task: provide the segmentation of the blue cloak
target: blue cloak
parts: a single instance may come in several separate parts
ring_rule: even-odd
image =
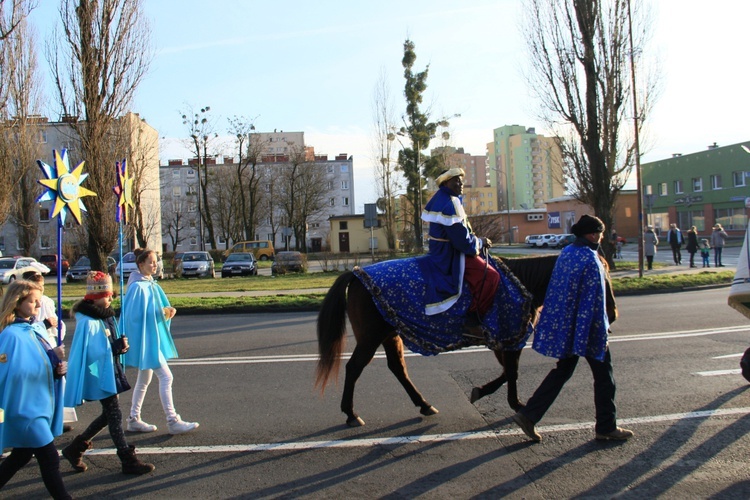
[[[128,337],[130,348],[128,352],[123,355],[123,364],[141,369],[156,369],[163,365],[168,359],[177,358],[178,354],[170,332],[171,320],[166,319],[163,312],[164,307],[170,306],[168,299],[159,285],[152,280],[145,279],[129,284],[124,299],[119,325],[120,334]]]
[[[61,384],[61,379],[54,379],[54,369],[43,345],[36,335],[47,336],[43,327],[26,323],[13,323],[4,329],[0,335],[0,406],[4,411],[4,420],[0,425],[0,450],[11,447],[37,448],[45,446],[62,433],[62,416],[63,410]]]
[[[452,191],[443,185],[426,205],[421,219],[429,223],[429,252],[427,258],[419,260],[420,269],[427,283],[427,291],[425,313],[431,315],[442,313],[455,304],[461,296],[466,255],[477,256],[481,248],[481,241],[471,232],[460,198],[454,195]]]
[[[554,268],[539,321],[534,334],[533,349],[544,355],[562,359],[573,355],[592,358],[602,361],[605,355],[608,337],[609,321],[607,315],[605,292],[606,274],[603,266],[596,252],[587,246],[575,243],[566,247],[562,250]]]
[[[114,373],[114,365],[112,349],[106,333],[106,328],[103,321],[78,312],[76,312],[76,327],[70,351],[68,364],[67,385],[65,393],[65,407],[73,407],[81,405],[85,401],[98,401],[117,394]],[[110,332],[113,336],[116,332]]]

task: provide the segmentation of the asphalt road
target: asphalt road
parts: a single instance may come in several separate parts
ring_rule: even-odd
[[[496,377],[500,369],[489,350],[466,350],[434,357],[409,356],[409,373],[426,398],[441,411],[437,416],[421,417],[380,357],[371,362],[356,387],[355,406],[367,425],[349,429],[338,408],[343,377],[322,396],[312,388],[316,353],[314,313],[176,317],[172,327],[181,358],[173,362],[175,404],[184,418],[202,423],[195,433],[169,437],[158,400],[157,381],[152,383],[142,416],[160,427],[155,434],[127,435],[143,458],[157,465],[154,473],[140,477],[121,476],[107,433],[97,436],[87,473],[75,474],[63,463],[65,481],[75,498],[417,498],[573,498],[748,498],[750,494],[750,390],[738,372],[739,355],[750,345],[750,322],[726,305],[727,288],[694,292],[620,298],[621,317],[613,326],[611,344],[618,387],[618,423],[634,430],[637,436],[625,444],[602,444],[593,439],[593,395],[590,372],[583,362],[537,429],[545,436],[541,444],[531,444],[512,423],[503,388],[472,406],[467,399],[472,387]],[[520,395],[526,400],[555,362],[527,349],[521,359]],[[2,498],[42,498],[46,496],[36,466],[28,465],[0,491]],[[100,408],[93,402],[78,410],[80,419],[88,424]],[[72,439],[76,431],[57,438],[60,449]],[[120,405],[128,412],[129,392]]]

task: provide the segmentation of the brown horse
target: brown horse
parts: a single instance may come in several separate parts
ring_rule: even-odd
[[[317,331],[319,351],[316,379],[316,385],[324,390],[329,380],[337,376],[345,339],[347,313],[356,341],[356,346],[347,364],[341,409],[346,414],[348,426],[361,426],[365,423],[353,410],[354,385],[364,369],[374,356],[378,346],[383,345],[389,367],[422,415],[432,415],[439,412],[427,402],[409,378],[404,357],[404,344],[392,325],[385,321],[376,307],[370,294],[350,270],[338,277],[325,297],[318,316]],[[542,304],[557,257],[557,255],[502,260],[532,296],[532,305],[535,321]],[[471,403],[495,391],[504,383],[508,381],[508,402],[514,410],[522,406],[518,399],[516,383],[518,374],[518,362],[521,351],[495,350],[494,353],[504,369],[502,376],[485,385],[472,390]]]

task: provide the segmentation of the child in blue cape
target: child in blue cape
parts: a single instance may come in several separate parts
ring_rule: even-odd
[[[0,308],[0,413],[0,450],[9,447],[13,448],[9,456],[0,463],[0,489],[36,455],[44,484],[51,496],[56,499],[70,499],[59,470],[59,455],[54,443],[54,437],[62,433],[62,394],[60,379],[67,371],[63,346],[52,348],[47,341],[45,328],[34,321],[41,306],[42,291],[38,284],[23,280],[12,282],[6,289]]]
[[[131,432],[154,432],[157,426],[144,422],[141,418],[141,410],[147,389],[155,372],[159,381],[159,395],[167,421],[168,432],[173,435],[188,432],[199,427],[198,422],[184,422],[174,408],[172,393],[173,376],[167,364],[167,360],[178,356],[170,330],[171,320],[177,311],[170,304],[164,292],[152,277],[157,268],[157,254],[152,250],[138,248],[134,252],[138,269],[130,274],[127,291],[122,303],[122,311],[120,321],[120,331],[129,338],[131,348],[124,356],[124,365],[138,368],[138,376],[133,392],[130,414],[127,421],[127,430]]]
[[[91,271],[87,278],[87,290],[84,299],[73,305],[76,321],[76,327],[69,359],[68,383],[65,394],[65,405],[69,407],[80,406],[85,401],[99,401],[103,412],[69,445],[62,450],[63,455],[77,472],[84,472],[88,469],[82,458],[85,452],[92,447],[92,439],[107,426],[122,464],[122,473],[138,475],[154,471],[154,465],[138,461],[134,447],[127,444],[122,425],[122,415],[119,405],[118,394],[129,389],[119,357],[128,350],[127,338],[118,335],[114,311],[111,307],[113,288],[110,276],[99,271]]]

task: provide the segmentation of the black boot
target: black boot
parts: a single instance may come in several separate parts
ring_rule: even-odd
[[[155,468],[154,465],[148,463],[144,463],[138,460],[135,453],[135,447],[131,445],[126,449],[116,451],[122,463],[122,473],[125,474],[140,475],[152,472]]]
[[[62,450],[62,455],[68,460],[76,472],[85,472],[87,469],[87,465],[81,460],[84,454],[87,450],[92,448],[92,443],[83,439],[83,437],[79,435],[74,438],[73,442]]]
[[[478,313],[474,311],[467,312],[466,320],[463,326],[464,332],[464,336],[466,337],[482,339],[484,338],[484,332],[482,326],[482,322],[480,318]]]

